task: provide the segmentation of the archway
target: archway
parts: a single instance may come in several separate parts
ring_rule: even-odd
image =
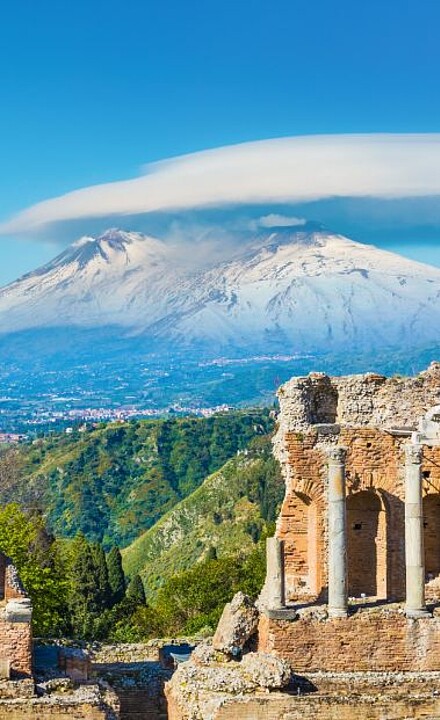
[[[440,574],[440,494],[435,493],[426,495],[423,500],[424,520],[425,567],[426,579],[431,580]]]
[[[380,496],[370,489],[347,496],[347,524],[348,528],[347,537],[348,565],[348,594],[353,597],[370,596],[387,598],[387,523],[386,512],[382,502]]]

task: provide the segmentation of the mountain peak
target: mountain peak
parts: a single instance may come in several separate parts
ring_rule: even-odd
[[[134,233],[125,232],[117,228],[110,228],[105,231],[95,239],[98,244],[106,243],[109,246],[115,249],[121,249],[125,248],[126,244],[131,243],[133,238]]]
[[[79,248],[88,244],[89,243],[93,243],[95,242],[95,238],[91,236],[83,236],[73,242],[70,247],[73,248]]]
[[[437,341],[440,322],[440,271],[351,240],[328,230],[317,222],[289,226],[282,223],[237,235],[232,256],[201,268],[199,257],[211,247],[190,235],[177,247],[149,235],[110,228],[97,237],[83,236],[48,264],[0,291],[0,319],[3,332],[33,327],[62,326],[98,327],[105,326],[128,328],[133,333],[143,333],[153,341],[177,347],[224,348],[255,353],[282,350],[310,352],[325,346],[335,348],[355,342],[357,348],[395,342],[402,345],[414,339]]]

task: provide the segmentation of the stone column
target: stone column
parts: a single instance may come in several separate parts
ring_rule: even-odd
[[[327,450],[328,468],[328,612],[330,617],[347,617],[348,609],[347,586],[347,531],[346,508],[345,475],[345,463],[346,449],[342,447],[333,447]]]
[[[414,443],[405,446],[405,546],[406,568],[406,603],[405,610],[407,617],[417,618],[429,615],[425,603],[425,571],[422,484],[421,464],[422,460],[422,445]]]
[[[268,610],[277,610],[285,607],[284,565],[284,542],[275,537],[271,537],[266,540],[267,564],[266,583],[267,593],[266,597]]]

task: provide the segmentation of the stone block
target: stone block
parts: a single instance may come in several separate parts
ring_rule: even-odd
[[[244,647],[247,641],[256,633],[258,626],[259,613],[251,599],[239,591],[234,597],[232,601],[226,605],[213,638],[212,644],[214,649],[232,655],[237,655]]]
[[[27,598],[17,598],[15,599],[11,599],[7,604],[5,610],[5,621],[12,623],[30,623],[32,618],[32,610],[31,601]]]

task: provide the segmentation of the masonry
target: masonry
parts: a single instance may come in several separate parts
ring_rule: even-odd
[[[189,685],[174,677],[167,692],[172,720],[200,717],[187,709],[194,703],[202,710],[213,706],[212,720],[273,718],[291,720],[297,718],[393,720],[404,718],[440,719],[440,363],[435,363],[414,378],[387,378],[373,373],[344,377],[332,377],[319,373],[293,378],[279,390],[280,414],[274,449],[285,478],[286,490],[274,537],[267,541],[267,577],[259,602],[258,652],[289,663],[295,682],[283,691],[244,694],[240,697],[210,690],[201,698],[204,687],[197,687],[197,667]]]
[[[289,658],[296,669],[383,670],[440,670],[439,619],[427,612],[426,597],[432,604],[440,599],[440,430],[438,406],[440,399],[440,365],[435,363],[414,379],[388,378],[374,374],[336,378],[317,373],[290,381],[280,389],[280,423],[274,446],[285,476],[286,492],[275,535],[282,548],[283,601],[272,608],[270,588],[260,626],[260,648]],[[322,605],[327,619],[323,623]],[[380,604],[387,608],[379,613]]]
[[[32,673],[32,647],[31,618],[32,612],[31,605],[15,568],[11,561],[4,555],[0,553],[0,674],[2,679],[31,677]]]

